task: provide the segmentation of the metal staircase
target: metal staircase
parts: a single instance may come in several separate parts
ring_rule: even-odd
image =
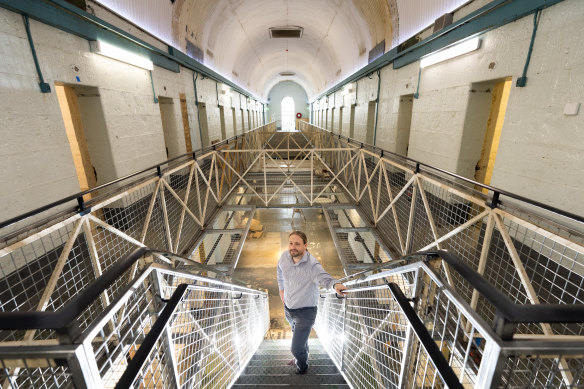
[[[288,364],[292,357],[290,351],[290,339],[274,340],[264,340],[234,385],[233,388],[269,387],[284,386],[294,388],[349,388],[339,371],[318,339],[309,339],[309,369],[306,375],[294,375],[295,367]]]
[[[0,384],[3,388],[220,388],[246,386],[276,386],[287,383],[304,387],[315,385],[361,388],[584,388],[584,218],[493,188],[303,123],[301,132],[277,133],[272,123],[194,153],[185,155],[0,223]],[[343,281],[351,289],[344,299],[322,290],[315,328],[322,348],[312,341],[313,368],[308,376],[296,377],[291,367],[279,365],[292,357],[275,341],[261,341],[269,325],[266,293],[231,278],[257,207],[319,208],[324,214],[347,276]]]

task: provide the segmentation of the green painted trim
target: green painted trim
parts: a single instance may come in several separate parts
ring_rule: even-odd
[[[419,98],[419,90],[421,79],[421,73],[422,69],[420,66],[419,70],[417,84],[416,91],[413,96],[416,100],[417,99]]]
[[[198,78],[198,73],[194,72],[193,73],[193,79],[195,98],[195,103],[197,111],[198,129],[199,129],[200,141],[201,149],[205,148],[204,147],[203,145],[202,128],[201,130],[200,114],[198,96],[197,87],[196,82]]]
[[[259,100],[250,93],[201,63],[188,56],[172,46],[168,46],[168,52],[163,51],[109,23],[62,0],[0,0],[0,7],[28,17],[61,30],[88,40],[102,40],[116,45],[132,52],[149,58],[155,65],[177,73],[180,72],[180,66],[193,70],[207,77],[228,85],[239,93],[255,100]]]
[[[533,48],[534,43],[539,22],[541,14],[540,9],[534,13],[533,27],[531,39],[530,44],[528,50],[527,56],[522,75],[521,77],[517,79],[516,84],[517,87],[525,87],[527,80],[527,72],[529,65]]]
[[[42,93],[51,93],[50,85],[44,81],[44,78],[40,66],[36,52],[30,29],[30,25],[28,16],[23,15],[23,19],[27,36],[33,59],[39,79],[39,86]]]
[[[153,93],[153,100],[156,105],[159,101],[156,95],[154,83],[153,78],[152,71],[149,71],[150,78],[151,82],[151,85]]]
[[[375,115],[374,132],[373,137],[374,135],[373,142],[373,146],[377,145],[376,144],[376,139],[378,122],[379,104],[380,89],[381,77],[381,70],[377,70],[378,80],[378,85],[376,101]]]
[[[456,42],[474,35],[480,34],[515,21],[535,12],[559,3],[564,0],[495,0],[448,26],[409,48],[399,53],[397,51],[397,47],[392,49],[361,69],[346,78],[318,96],[313,101],[317,100],[339,90],[344,86],[392,63],[395,70],[396,69],[417,61],[422,57]]]

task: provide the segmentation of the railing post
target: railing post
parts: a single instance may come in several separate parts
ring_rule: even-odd
[[[85,203],[83,196],[79,196],[78,198],[77,196],[78,207],[79,211],[78,212],[83,215],[89,212],[88,211],[86,208]]]
[[[491,340],[486,343],[483,353],[480,365],[475,382],[475,389],[493,389],[498,387],[499,379],[503,365],[503,360],[500,346],[493,340]]]
[[[343,305],[342,310],[343,314],[342,329],[343,339],[341,351],[340,369],[341,373],[344,369],[344,363],[345,345],[347,341],[345,331],[346,317],[347,301],[348,297],[343,298]]]
[[[164,342],[169,358],[171,362],[175,380],[178,386],[180,382],[179,378],[178,369],[178,365],[174,351],[174,346],[172,336],[172,332],[168,324],[165,329],[166,334],[166,338]],[[153,282],[153,288],[161,298],[165,298],[163,295],[163,291],[161,275],[158,271],[155,271],[150,274],[155,278],[155,282]],[[157,312],[161,312],[164,307],[155,307]]]
[[[486,205],[493,209],[498,207],[500,193],[498,191],[494,191],[493,194],[493,196],[490,202],[487,202]]]
[[[233,332],[232,335],[232,340],[235,345],[236,352],[237,356],[237,362],[238,364],[235,370],[239,371],[242,364],[240,349],[240,346],[236,340],[237,334],[237,328],[238,328],[235,317],[234,312],[235,311],[232,297],[230,294],[229,303],[229,317],[232,324],[231,328]]]
[[[89,339],[77,347],[73,356],[68,357],[67,362],[69,368],[71,372],[75,388],[80,389],[94,389],[103,388],[103,384],[99,370],[92,350],[93,349]]]
[[[493,326],[493,330],[504,340],[512,340],[516,325],[510,322],[497,310],[494,317]]]
[[[399,377],[399,382],[397,387],[401,389],[405,388],[408,382],[407,379],[407,375],[409,371],[409,363],[414,356],[415,358],[415,353],[409,353],[412,344],[413,338],[413,332],[411,326],[407,325],[406,335],[404,345],[402,350],[404,350],[402,359],[401,364],[401,369]],[[418,267],[415,274],[412,296],[413,300],[419,301],[420,290],[423,284],[421,277],[423,277],[422,273],[420,268]],[[417,309],[418,302],[415,302],[415,309]]]

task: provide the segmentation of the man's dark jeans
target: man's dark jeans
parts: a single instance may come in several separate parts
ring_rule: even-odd
[[[290,309],[285,306],[285,316],[291,327],[293,334],[291,349],[291,351],[296,360],[296,366],[300,372],[304,372],[308,367],[308,339],[317,314],[317,307],[307,307],[296,309]]]

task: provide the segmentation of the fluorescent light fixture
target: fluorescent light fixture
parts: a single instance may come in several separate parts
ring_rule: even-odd
[[[91,52],[98,54],[124,62],[135,66],[149,70],[153,70],[153,65],[152,61],[123,49],[102,41],[90,41],[90,48]]]
[[[422,58],[420,65],[421,69],[435,64],[470,52],[476,50],[480,47],[480,39],[476,37],[446,48],[434,53],[426,57]]]

